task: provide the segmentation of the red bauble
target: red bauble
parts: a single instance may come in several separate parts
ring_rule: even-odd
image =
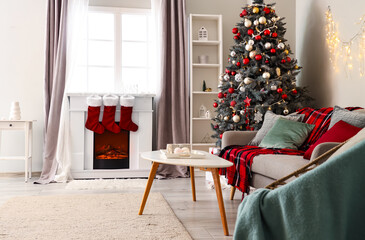
[[[225,72],[228,74],[230,74],[230,70],[226,69]]]
[[[261,40],[261,36],[260,35],[256,35],[258,36],[255,36],[255,38],[257,41]]]
[[[274,32],[270,35],[275,38],[279,35],[275,32]]]
[[[264,32],[264,35],[268,36],[269,34],[270,36],[270,30],[266,29]]]
[[[218,129],[219,127],[219,125],[217,123],[214,127],[214,129]]]
[[[288,95],[287,97],[287,94],[284,94],[281,96],[283,100],[287,99]]]
[[[270,9],[266,7],[262,10],[266,13],[264,14],[269,14],[270,13]]]
[[[247,65],[249,62],[250,61],[249,58],[244,58],[243,60],[243,64]]]
[[[218,94],[218,98],[223,98],[224,96],[222,92],[219,92]]]
[[[234,88],[230,88],[229,87],[228,92],[232,94],[233,92],[234,94]]]
[[[250,126],[246,126],[246,129],[249,130],[250,128]]]
[[[242,11],[242,15],[245,16],[248,14],[246,10],[245,9]]]
[[[273,54],[276,53],[276,49],[273,48],[269,51]]]
[[[258,61],[262,59],[262,55],[259,54],[255,56],[255,59]]]
[[[234,36],[234,39],[237,40],[240,38],[238,36]]]
[[[237,62],[236,65],[238,67],[240,67],[241,63],[239,62]]]
[[[248,29],[247,33],[248,35],[252,35],[254,32],[254,30],[252,29]]]
[[[243,16],[243,14],[241,12],[239,16],[242,18]]]
[[[232,71],[231,74],[232,75],[234,76],[236,73],[235,71]]]
[[[232,31],[233,34],[237,34],[238,32],[238,28],[233,28]]]
[[[219,136],[221,140],[223,135],[223,134],[220,134]]]
[[[279,94],[282,93],[283,89],[282,88],[278,88],[277,91]]]
[[[250,130],[253,131],[254,131],[254,127],[251,127]]]
[[[213,105],[214,108],[217,108],[218,107],[218,103],[216,102],[214,102]]]
[[[232,100],[234,101],[231,101],[230,105],[233,107],[235,107],[236,103],[236,101]]]
[[[282,58],[281,63],[285,63],[286,61],[287,60],[283,59]]]
[[[239,31],[236,36],[240,37],[241,35],[241,33]]]
[[[224,98],[228,97],[227,96],[227,93],[224,93]]]
[[[289,57],[287,57],[286,60],[287,62],[291,62],[291,58]]]
[[[265,60],[265,63],[268,64],[269,62],[269,60]]]
[[[296,95],[297,94],[297,90],[295,89],[293,89],[292,92],[292,94]]]

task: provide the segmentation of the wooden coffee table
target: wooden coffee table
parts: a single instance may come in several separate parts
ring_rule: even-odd
[[[139,211],[139,215],[142,215],[153,181],[155,177],[157,169],[160,163],[165,164],[186,166],[190,167],[191,178],[192,192],[193,201],[196,201],[195,186],[194,172],[194,168],[197,167],[204,171],[211,171],[214,181],[219,209],[220,210],[221,219],[224,233],[227,237],[229,234],[226,217],[220,182],[220,176],[219,178],[218,168],[225,168],[229,167],[234,164],[217,156],[204,152],[205,158],[201,159],[168,159],[159,151],[152,151],[148,152],[141,153],[140,157],[146,160],[152,161],[152,165],[144,194],[141,205]]]

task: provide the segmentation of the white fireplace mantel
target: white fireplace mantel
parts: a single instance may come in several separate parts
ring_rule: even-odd
[[[72,161],[71,170],[73,178],[122,178],[147,177],[150,169],[150,163],[144,160],[139,157],[140,152],[148,151],[152,151],[152,117],[153,111],[152,107],[154,94],[130,94],[136,97],[133,110],[132,119],[139,127],[136,132],[130,132],[129,169],[121,169],[111,170],[93,169],[93,140],[94,142],[93,132],[85,128],[85,124],[87,117],[87,109],[86,98],[93,93],[68,93],[69,102],[71,138],[72,150]],[[119,122],[120,116],[120,106],[117,106],[115,121]],[[103,110],[102,106],[99,120],[102,121]],[[100,93],[98,95],[104,95]]]

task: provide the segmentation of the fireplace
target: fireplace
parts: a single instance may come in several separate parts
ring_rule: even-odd
[[[93,169],[129,169],[129,131],[121,130],[121,133],[113,133],[106,130],[103,134],[98,134],[94,133],[94,144]]]

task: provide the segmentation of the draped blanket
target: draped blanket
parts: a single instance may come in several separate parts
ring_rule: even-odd
[[[249,181],[251,177],[251,168],[254,157],[263,154],[275,154],[298,155],[304,155],[304,151],[300,151],[291,149],[272,149],[262,148],[255,146],[247,146],[228,146],[221,151],[220,156],[221,157],[233,163],[234,165],[228,168],[224,169],[220,169],[220,174],[226,176],[228,180],[228,184],[234,186],[244,193],[248,193],[249,189]]]
[[[364,179],[365,161],[365,139],[341,154],[332,157],[320,166],[289,183],[275,190],[261,189],[246,197],[240,205],[238,211],[234,235],[234,239],[241,240],[250,239],[259,240],[269,239],[273,240],[280,239],[365,239],[364,217],[365,213],[365,183]]]

